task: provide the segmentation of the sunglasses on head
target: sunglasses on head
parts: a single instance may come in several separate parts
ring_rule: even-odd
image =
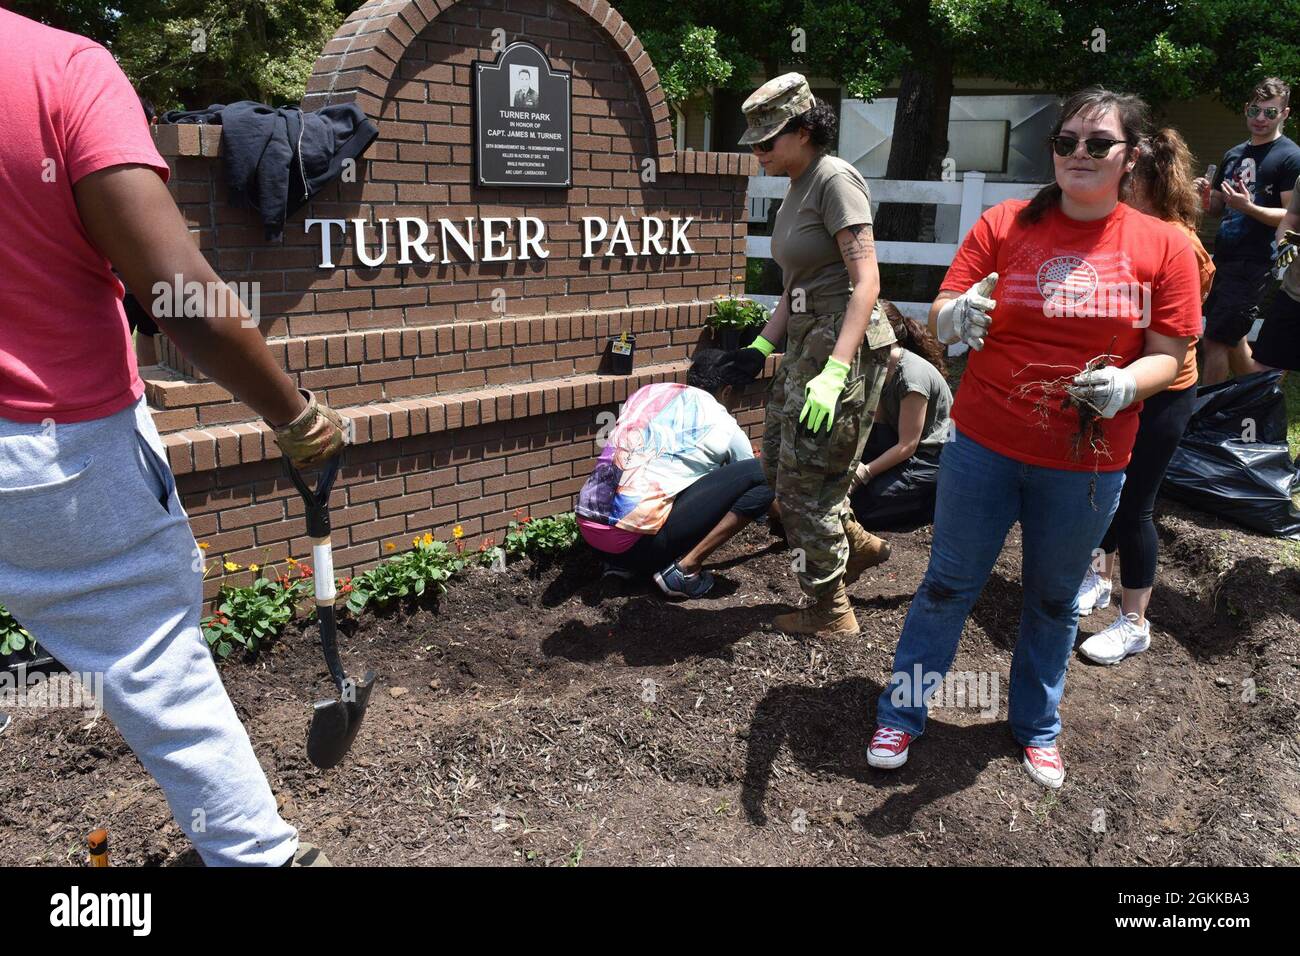
[[[1246,114],[1250,119],[1255,119],[1262,113],[1267,119],[1272,120],[1276,119],[1280,114],[1280,108],[1274,107],[1263,108],[1258,106],[1253,105],[1246,108]]]
[[[1127,142],[1124,140],[1099,137],[1093,137],[1083,140],[1087,153],[1091,158],[1098,159],[1106,158],[1112,148],[1117,144]],[[1058,134],[1048,138],[1055,152],[1059,157],[1068,157],[1073,155],[1080,141],[1078,137],[1066,134]]]

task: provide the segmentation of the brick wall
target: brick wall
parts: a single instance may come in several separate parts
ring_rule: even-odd
[[[746,182],[757,166],[747,155],[674,152],[659,77],[626,22],[602,0],[489,0],[372,2],[348,19],[317,62],[303,108],[355,101],[381,128],[352,182],[335,182],[289,220],[282,243],[268,243],[255,213],[229,207],[220,166],[220,127],[161,127],[156,137],[174,172],[170,187],[201,246],[227,282],[259,282],[262,331],[285,369],[356,423],[356,439],[332,502],[339,573],[361,571],[426,529],[443,538],[459,523],[472,546],[505,526],[516,508],[538,515],[569,510],[594,460],[598,417],[644,383],[682,379],[714,297],[743,289]],[[252,413],[165,343],[161,367],[144,371],[149,397],[198,540],[242,565],[307,552],[301,502],[283,475],[277,448]],[[471,181],[470,63],[492,58],[493,29],[541,47],[555,68],[573,73],[573,189],[478,188]],[[304,231],[306,218],[427,219],[526,215],[546,221],[548,259],[479,264],[460,256],[447,264],[363,268],[335,239],[334,269],[319,269],[320,230]],[[695,255],[581,258],[580,217],[625,218],[638,242],[640,216],[693,217],[688,233]],[[624,331],[637,335],[637,369],[632,377],[601,374],[606,340]],[[738,417],[754,434],[761,428],[760,397],[752,389]],[[653,182],[641,176],[647,158],[654,162]],[[380,234],[366,234],[373,252]]]

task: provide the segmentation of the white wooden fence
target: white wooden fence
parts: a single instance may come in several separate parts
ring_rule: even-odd
[[[867,179],[874,207],[881,202],[893,202],[960,206],[958,243],[933,242],[878,241],[875,245],[878,262],[885,263],[946,266],[951,263],[960,242],[986,208],[1008,199],[1030,198],[1042,184],[987,182],[984,172],[965,172],[961,181],[944,182]],[[783,198],[789,186],[789,177],[754,176],[749,179],[748,196],[750,200]],[[771,258],[770,237],[750,235],[747,241],[747,256],[751,258]],[[894,302],[905,315],[923,322],[927,319],[930,302]],[[775,307],[778,296],[751,295],[747,297],[761,302],[770,309]]]

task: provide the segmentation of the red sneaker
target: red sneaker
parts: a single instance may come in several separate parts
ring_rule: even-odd
[[[1024,750],[1023,765],[1030,776],[1041,785],[1054,789],[1061,787],[1066,776],[1059,748],[1055,746],[1043,747],[1026,746]]]
[[[870,766],[882,769],[893,769],[901,766],[907,761],[909,744],[913,736],[900,729],[882,726],[877,728],[869,744],[867,758]]]

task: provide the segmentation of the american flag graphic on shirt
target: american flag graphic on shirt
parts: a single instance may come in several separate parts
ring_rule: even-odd
[[[1100,316],[1123,319],[1141,318],[1150,299],[1134,274],[1131,258],[1126,251],[1084,252],[1059,247],[1047,248],[1027,244],[1016,251],[1008,265],[1007,272],[999,281],[993,297],[998,301],[1043,311],[1045,315]]]

